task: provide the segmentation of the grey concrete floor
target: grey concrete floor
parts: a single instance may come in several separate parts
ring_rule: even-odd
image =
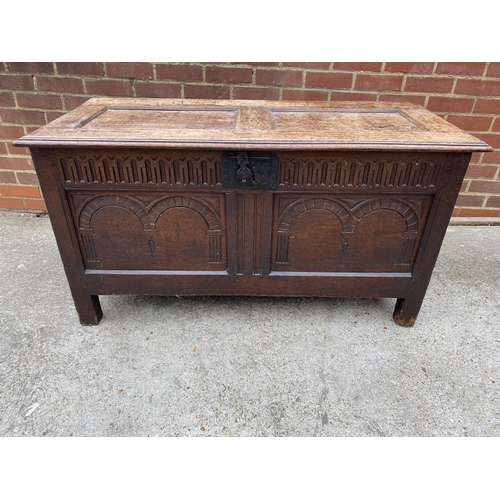
[[[500,436],[500,227],[450,226],[419,317],[414,328],[401,328],[391,321],[395,299],[233,298],[119,297],[100,297],[105,317],[98,327],[81,327],[78,321],[48,218],[0,216],[0,436]]]

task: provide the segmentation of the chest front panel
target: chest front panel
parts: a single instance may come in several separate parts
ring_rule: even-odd
[[[355,155],[344,152],[278,152],[250,155],[249,167],[253,169],[246,188],[236,176],[237,167],[224,171],[223,151],[159,150],[132,150],[114,151],[95,149],[91,150],[58,150],[57,156],[58,167],[86,268],[97,270],[158,270],[200,273],[225,270],[228,274],[260,275],[274,273],[386,273],[411,272],[442,172],[445,154],[364,153]],[[267,175],[262,166],[262,155],[272,156],[275,171],[270,174],[276,180],[272,187],[262,188],[252,180]],[[231,180],[223,181],[229,175],[234,175],[237,187],[232,187]]]

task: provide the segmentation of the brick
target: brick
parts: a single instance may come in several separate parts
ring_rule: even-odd
[[[500,100],[490,99],[478,99],[474,107],[474,113],[481,114],[500,114]]]
[[[333,69],[343,70],[377,72],[381,70],[382,66],[382,62],[333,62]]]
[[[353,77],[353,73],[324,72],[306,72],[306,87],[313,87],[333,89],[339,89],[341,88],[348,89],[352,87]]]
[[[491,62],[489,64],[486,76],[491,77],[499,77],[500,79],[500,62]]]
[[[486,207],[495,208],[500,208],[500,196],[492,196],[490,197],[489,197],[486,203]]]
[[[212,66],[206,68],[205,73],[206,82],[227,83],[252,83],[252,74],[253,72],[251,68],[219,67],[221,66]]]
[[[408,92],[442,93],[449,93],[452,88],[454,79],[446,77],[426,77],[408,76],[406,82],[404,90]]]
[[[17,139],[25,135],[24,132],[23,128],[19,126],[1,125],[0,126],[0,139]]]
[[[458,208],[454,208],[452,213],[452,217],[457,217],[459,214],[459,210]]]
[[[11,197],[21,197],[40,198],[40,191],[38,186],[31,186],[19,185],[0,185],[0,196]]]
[[[81,96],[67,95],[63,95],[63,99],[65,108],[68,110],[72,110],[76,108],[88,100],[89,100],[89,96]]]
[[[304,62],[298,63],[294,62],[290,62],[288,63],[283,63],[284,68],[285,67],[294,67],[306,69],[329,69],[331,63],[329,62]]]
[[[37,176],[35,172],[16,172],[16,176],[18,181],[20,184],[31,185],[37,185],[39,184]]]
[[[6,198],[0,197],[0,208],[19,209],[24,209],[24,205],[22,199],[20,198]]]
[[[150,82],[136,82],[135,85],[136,95],[140,97],[162,97],[181,98],[181,88],[179,84]]]
[[[433,72],[434,64],[433,62],[386,62],[385,67],[385,71],[393,73],[398,72],[406,73],[429,74]]]
[[[482,207],[484,202],[485,198],[484,196],[460,194],[457,199],[456,206],[463,207]]]
[[[0,107],[15,107],[15,103],[12,92],[0,92]]]
[[[470,163],[480,163],[481,161],[481,156],[485,153],[479,152],[473,152],[471,156]]]
[[[24,201],[26,208],[26,209],[47,211],[47,208],[44,200],[39,200],[25,199]]]
[[[34,94],[22,93],[16,93],[17,102],[19,107],[26,108],[51,109],[62,109],[62,103],[60,95],[48,94],[42,94],[38,93]]]
[[[467,170],[466,177],[469,178],[481,178],[494,179],[498,170],[498,167],[493,165],[480,165],[470,164]]]
[[[49,123],[64,115],[66,113],[62,112],[58,112],[53,111],[49,112],[46,112],[46,122]]]
[[[212,99],[228,99],[230,96],[229,87],[223,86],[201,85],[185,85],[184,90],[184,97],[189,98]]]
[[[3,122],[7,123],[30,124],[37,125],[41,125],[46,124],[44,114],[42,111],[38,111],[19,109],[0,109],[0,116]]]
[[[434,112],[453,112],[470,113],[474,105],[474,99],[461,98],[457,97],[446,97],[430,96],[427,106],[427,109]]]
[[[41,73],[54,73],[54,67],[52,62],[8,62],[6,64],[8,72],[19,73],[28,73],[32,74]]]
[[[483,74],[486,63],[484,62],[439,62],[436,69],[435,73],[442,74],[465,75],[472,75],[479,76]]]
[[[485,152],[483,158],[482,163],[493,163],[500,164],[500,151],[494,151],[492,152]]]
[[[499,132],[500,132],[500,118],[498,117],[497,117],[494,122],[492,127],[492,131]]]
[[[355,89],[360,90],[401,90],[403,80],[403,76],[389,75],[372,75],[358,74],[356,78],[355,85]]]
[[[476,193],[483,193],[500,194],[500,181],[486,181],[472,180],[469,187],[469,192]]]
[[[491,210],[486,209],[472,208],[461,208],[459,216],[462,217],[496,217],[500,216],[500,210],[490,209]]]
[[[329,96],[327,91],[312,90],[292,89],[284,89],[282,92],[282,100],[320,100],[327,101]]]
[[[486,117],[471,115],[473,116],[466,116],[448,115],[447,121],[460,128],[463,130],[474,132],[475,131],[485,131],[489,130],[491,124],[493,119],[492,117]]]
[[[414,95],[399,93],[401,94],[381,94],[379,97],[379,101],[398,102],[409,102],[423,106],[425,105],[425,101],[426,97],[423,95]]]
[[[104,76],[104,66],[102,62],[57,62],[56,65],[58,73],[62,75],[82,75]]]
[[[33,170],[33,164],[31,160],[27,158],[22,158],[0,157],[0,169],[9,170]]]
[[[198,65],[167,64],[156,64],[156,71],[157,79],[175,80],[182,81],[203,81],[203,67]]]
[[[261,85],[293,86],[302,86],[302,77],[303,73],[302,71],[286,70],[282,70],[278,69],[274,70],[256,69],[256,84]]]
[[[42,91],[64,93],[83,93],[83,87],[81,79],[77,78],[65,77],[37,77],[36,78],[37,90]]]
[[[130,80],[106,80],[102,79],[96,80],[86,79],[85,82],[86,89],[88,93],[93,94],[112,96],[132,96],[132,86]]]
[[[23,147],[19,147],[13,146],[11,142],[6,142],[8,143],[5,143],[8,154],[14,156],[21,155],[25,155],[26,157],[30,157],[30,150],[27,148]]]
[[[108,76],[115,77],[124,77],[140,79],[148,79],[153,78],[153,68],[151,63],[125,62],[108,62],[106,65],[106,71]]]
[[[377,97],[377,92],[369,93],[344,92],[339,92],[331,91],[330,101],[376,101]]]
[[[13,184],[17,182],[16,179],[14,172],[2,171],[0,169],[0,184]]]
[[[500,81],[494,81],[475,79],[458,79],[454,92],[456,94],[462,94],[478,96],[500,96]]]
[[[491,146],[495,149],[500,149],[500,134],[480,133],[475,132],[474,136],[485,142]]]
[[[8,154],[7,153],[7,143],[3,142],[0,142],[0,155]]]
[[[18,75],[0,74],[0,89],[15,90],[34,90],[34,85],[32,76],[26,75]]]
[[[261,87],[257,87],[253,86],[251,87],[235,87],[233,90],[233,97],[236,99],[246,99],[269,100],[279,100],[279,89],[275,88]]]

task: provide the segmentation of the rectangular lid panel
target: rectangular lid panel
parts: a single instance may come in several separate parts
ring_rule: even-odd
[[[98,134],[113,130],[117,133],[125,127],[142,131],[145,135],[149,130],[149,135],[158,130],[194,130],[198,129],[209,130],[234,130],[238,113],[238,108],[231,108],[175,107],[144,107],[131,108],[123,107],[107,107],[81,127]]]
[[[372,110],[356,110],[352,111],[338,110],[314,110],[310,109],[298,110],[272,110],[271,114],[272,120],[272,128],[284,131],[292,131],[298,128],[303,131],[310,133],[320,129],[325,132],[329,132],[333,134],[341,132],[354,134],[366,131],[383,131],[404,132],[421,131],[422,129],[395,110]]]
[[[15,142],[19,146],[107,146],[116,147],[139,146],[163,148],[187,147],[191,148],[304,150],[311,149],[365,149],[418,149],[446,151],[491,151],[488,145],[419,106],[409,103],[399,103],[268,101],[215,100],[94,98],[67,114]]]

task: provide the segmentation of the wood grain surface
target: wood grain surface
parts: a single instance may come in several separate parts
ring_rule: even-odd
[[[265,101],[174,99],[92,98],[78,108],[15,142],[19,146],[95,146],[169,148],[198,148],[253,149],[354,150],[407,149],[435,151],[491,151],[488,145],[421,107],[411,103],[400,103]]]

